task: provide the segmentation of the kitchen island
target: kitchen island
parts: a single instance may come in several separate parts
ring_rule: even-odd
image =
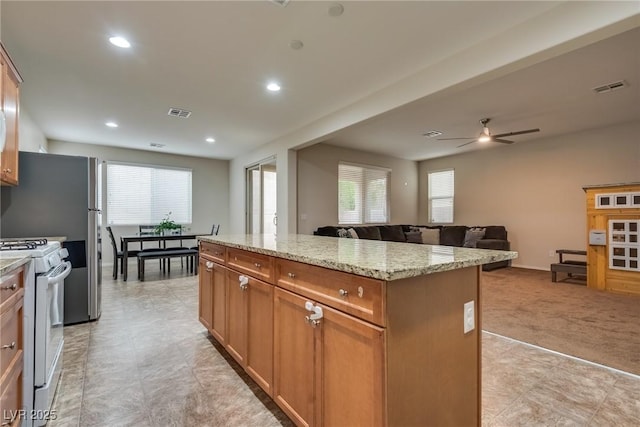
[[[481,423],[480,401],[480,286],[481,264],[517,258],[517,253],[513,252],[302,235],[223,235],[200,237],[200,275],[199,318],[212,335],[297,425],[348,426],[393,426],[426,425],[477,426]]]

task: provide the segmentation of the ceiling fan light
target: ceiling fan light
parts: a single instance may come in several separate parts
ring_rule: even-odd
[[[482,133],[478,139],[478,142],[484,143],[492,141],[491,140],[491,136],[485,133]]]

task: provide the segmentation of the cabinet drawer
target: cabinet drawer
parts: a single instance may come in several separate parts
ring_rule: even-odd
[[[18,416],[18,410],[22,409],[22,397],[23,355],[21,350],[18,356],[11,365],[8,372],[2,378],[2,383],[0,387],[0,412],[2,412],[2,423],[12,427],[21,425],[21,421]],[[13,422],[10,421],[14,418]]]
[[[379,280],[364,277],[283,259],[277,259],[277,285],[314,300],[378,325],[384,326],[384,300],[383,296],[384,282]]]
[[[20,268],[5,276],[0,279],[0,312],[2,312],[15,301],[17,295],[24,285],[23,274],[24,276],[24,268]]]
[[[217,262],[223,264],[225,263],[225,254],[226,248],[223,246],[207,242],[201,241],[200,246],[200,254],[206,258]]]
[[[11,363],[22,348],[23,303],[25,298],[19,298],[17,302],[5,311],[0,317],[0,327],[2,331],[0,338],[0,372],[3,376]],[[23,292],[19,290],[21,297]]]
[[[274,262],[272,257],[265,255],[233,248],[227,248],[228,254],[228,259],[227,266],[233,268],[238,271],[247,274],[256,278],[272,284],[274,283]]]

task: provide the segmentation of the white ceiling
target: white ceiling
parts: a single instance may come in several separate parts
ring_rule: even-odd
[[[285,8],[267,1],[109,1],[1,1],[1,37],[23,77],[22,105],[49,139],[151,150],[150,143],[164,144],[163,152],[214,158],[233,158],[309,125],[409,79],[418,72],[432,67],[550,13],[563,2],[506,2],[344,1],[344,15],[334,18],[327,12],[333,3],[293,0]],[[427,141],[421,134],[433,128],[445,132],[444,137],[477,135],[481,129],[478,120],[490,116],[492,133],[540,127],[541,133],[513,137],[518,143],[592,127],[640,119],[640,83],[640,30],[636,29],[505,75],[473,84],[453,86],[316,140],[417,160],[480,148],[476,143],[457,149],[461,141]],[[623,78],[630,84],[626,89],[596,96],[591,88]],[[122,50],[107,43],[108,36],[122,34],[132,42],[132,49]],[[193,111],[189,120],[166,115],[171,106]],[[279,80],[283,89],[278,93],[268,93],[263,86],[271,79]],[[290,40],[301,40],[305,46],[298,51],[289,47]],[[103,126],[110,119],[120,124],[116,130]],[[215,145],[204,142],[206,136],[216,137]]]

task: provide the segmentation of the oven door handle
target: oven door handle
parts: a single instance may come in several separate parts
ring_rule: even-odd
[[[68,277],[71,272],[72,268],[71,263],[68,261],[64,261],[65,269],[59,274],[55,276],[51,277],[48,278],[48,284],[52,284],[60,281],[66,279],[64,278]]]

